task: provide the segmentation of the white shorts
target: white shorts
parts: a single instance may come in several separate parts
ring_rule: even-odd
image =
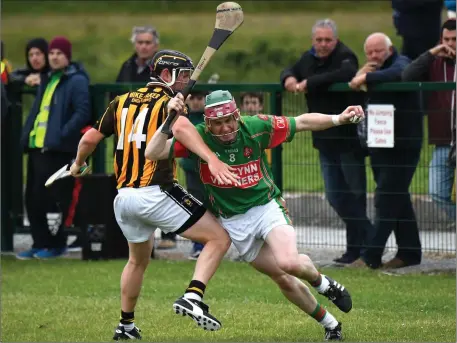
[[[206,210],[201,203],[178,184],[173,185],[163,189],[159,186],[155,185],[141,188],[121,188],[114,200],[114,211],[116,219],[128,242],[137,243],[148,241],[156,229],[159,228],[166,233],[173,232],[180,234],[189,228],[199,220],[204,214]]]
[[[273,228],[283,225],[291,226],[291,221],[286,210],[278,200],[273,200],[264,205],[258,206],[252,208],[244,214],[236,215],[229,218],[225,218],[219,217],[218,220],[228,233],[233,243],[237,249],[242,259],[248,262],[252,262],[257,256],[260,251],[267,236]]]

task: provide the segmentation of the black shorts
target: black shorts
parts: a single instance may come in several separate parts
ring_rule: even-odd
[[[190,215],[189,219],[177,230],[173,232],[179,235],[194,225],[205,213],[206,209],[200,201],[185,190],[181,185],[177,183],[173,183],[172,185],[168,186],[162,188],[163,192],[165,193],[180,206]]]

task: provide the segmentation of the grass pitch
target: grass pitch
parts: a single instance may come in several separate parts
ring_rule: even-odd
[[[275,285],[266,277],[256,272],[247,264],[236,262],[224,262],[209,286],[205,297],[213,312],[223,322],[223,328],[217,332],[206,332],[196,327],[191,318],[174,315],[171,304],[183,291],[191,278],[194,262],[153,260],[148,268],[141,297],[136,312],[136,322],[143,331],[144,341],[179,342],[262,342],[323,341],[323,329],[312,319],[287,302]],[[2,313],[1,336],[3,342],[95,342],[110,341],[119,316],[119,278],[125,261],[88,262],[76,260],[32,261],[18,261],[7,257],[2,259]],[[354,309],[348,314],[343,314],[335,306],[318,295],[318,299],[342,323],[346,341],[355,342],[381,341],[386,342],[455,342],[456,292],[456,276],[447,274],[394,276],[372,271],[337,269],[325,269],[321,271],[345,284],[353,295]]]

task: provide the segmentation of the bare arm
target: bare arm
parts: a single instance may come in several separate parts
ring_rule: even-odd
[[[297,132],[304,131],[318,131],[327,129],[335,126],[353,123],[357,123],[364,119],[364,114],[363,109],[359,106],[348,106],[341,114],[337,115],[328,115],[320,113],[306,113],[299,116],[295,118]]]
[[[172,139],[168,139],[168,135],[161,132],[161,126],[154,134],[150,141],[149,141],[147,146],[145,150],[145,157],[150,160],[156,161],[157,160],[161,160],[168,159],[169,153],[170,152]]]
[[[82,167],[87,166],[86,162],[87,158],[91,155],[101,140],[102,140],[106,137],[96,129],[92,128],[86,132],[81,139],[79,143],[78,148],[77,155],[75,160],[71,166],[70,169],[71,174],[76,177],[79,176],[80,172],[82,171]]]
[[[204,142],[199,133],[191,122],[185,117],[180,116],[176,121],[172,128],[174,136],[177,140],[189,150],[200,157],[200,158],[208,163],[208,167],[212,175],[220,182],[224,184],[236,184],[239,178],[239,176],[233,173],[235,169],[219,160],[215,153],[211,151],[209,147]]]
[[[99,143],[100,141],[104,139],[104,135],[98,131],[96,129],[92,128],[84,134],[79,143],[78,148],[77,155],[75,161],[75,163],[81,166],[84,164],[87,159],[93,152]]]
[[[207,162],[211,173],[217,180],[223,184],[235,184],[239,177],[233,174],[234,168],[231,167],[220,161],[204,142],[200,135],[191,122],[185,117],[179,116],[172,125],[172,131],[175,138],[179,142],[202,159]],[[172,140],[168,139],[168,135],[161,132],[161,127],[154,134],[147,146],[145,152],[145,157],[152,160],[168,159],[172,144]],[[169,102],[167,106],[169,112],[175,109],[177,113],[182,113],[184,106],[182,94],[179,93],[173,98]]]
[[[181,117],[178,118],[173,127],[173,134],[176,139],[180,142],[188,149],[200,157],[200,158],[209,163],[211,159],[218,159],[216,155],[209,148],[204,142],[200,135],[192,123],[185,117]]]

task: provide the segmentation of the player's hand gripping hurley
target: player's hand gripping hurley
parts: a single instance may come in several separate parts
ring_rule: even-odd
[[[73,167],[74,163],[70,164],[72,165],[67,164],[65,165],[54,173],[49,177],[45,184],[45,187],[49,187],[57,180],[71,176],[73,174],[71,169]],[[73,176],[81,177],[79,176],[84,176],[90,172],[91,168],[86,164],[82,165],[84,166],[79,166],[77,171],[73,171],[76,175]]]
[[[236,29],[243,23],[244,15],[241,6],[234,2],[225,2],[220,4],[217,8],[215,28],[212,36],[198,64],[192,74],[189,82],[182,92],[184,99],[190,94],[201,73],[204,69],[213,55]],[[171,126],[177,116],[177,112],[171,111],[162,128],[161,132],[167,134],[171,134]]]

